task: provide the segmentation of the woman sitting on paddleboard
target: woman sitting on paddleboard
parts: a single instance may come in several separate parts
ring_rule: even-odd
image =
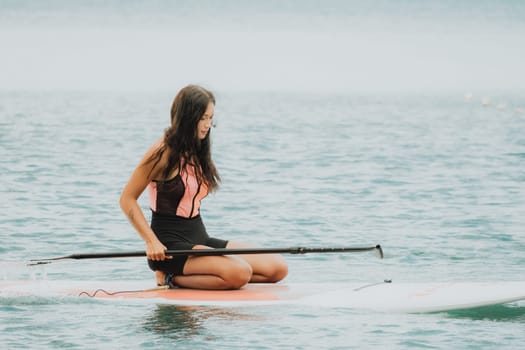
[[[199,86],[189,85],[181,90],[176,96],[171,107],[171,125],[165,132],[164,137],[149,149],[134,171],[121,195],[120,206],[145,243],[149,267],[156,272],[157,284],[202,289],[235,289],[240,288],[249,282],[278,282],[287,275],[287,264],[281,256],[277,255],[197,256],[165,256],[165,249],[243,248],[247,245],[209,237],[200,216],[200,203],[205,196],[218,188],[219,176],[211,157],[210,132],[214,115],[215,99],[211,92]],[[137,200],[147,186],[149,191],[152,214],[151,227],[147,222]]]

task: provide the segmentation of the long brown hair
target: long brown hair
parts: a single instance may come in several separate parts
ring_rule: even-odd
[[[210,130],[204,139],[200,140],[197,135],[197,125],[208,107],[209,103],[215,104],[215,97],[211,92],[201,86],[193,85],[188,85],[179,91],[175,97],[171,109],[171,126],[166,129],[164,133],[164,141],[160,148],[151,157],[148,162],[155,161],[155,165],[159,162],[166,150],[168,150],[168,158],[166,166],[162,172],[163,179],[167,179],[173,171],[177,169],[182,170],[189,164],[194,165],[198,181],[204,181],[210,191],[215,191],[218,187],[220,181],[220,177],[211,157],[211,151]]]

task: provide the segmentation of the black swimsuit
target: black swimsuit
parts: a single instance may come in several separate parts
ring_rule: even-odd
[[[210,237],[207,233],[199,213],[200,200],[207,195],[207,187],[197,181],[193,167],[188,164],[175,178],[165,181],[155,181],[149,184],[150,196],[150,203],[152,211],[151,227],[160,241],[170,250],[185,249],[191,249],[196,245],[203,245],[214,248],[225,248],[228,241]],[[187,256],[177,256],[161,261],[148,260],[148,264],[151,269],[177,275],[182,275]]]

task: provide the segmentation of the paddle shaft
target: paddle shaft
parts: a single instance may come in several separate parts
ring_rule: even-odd
[[[376,250],[380,258],[383,258],[383,253],[380,245],[366,247],[346,247],[324,248],[311,248],[301,247],[279,248],[236,248],[198,249],[176,250],[167,250],[164,255],[171,256],[191,255],[194,256],[213,256],[228,255],[251,254],[295,254],[318,253],[333,253],[356,252],[362,252]],[[95,253],[81,254],[76,254],[60,257],[44,259],[38,259],[30,260],[42,263],[51,262],[51,261],[67,259],[88,259],[111,258],[142,257],[146,256],[146,251],[131,251],[129,252]]]

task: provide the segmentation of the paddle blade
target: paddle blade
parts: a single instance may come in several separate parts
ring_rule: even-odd
[[[376,245],[375,250],[378,255],[379,258],[381,259],[385,258],[384,257],[383,251],[381,245],[377,244],[379,245]]]

